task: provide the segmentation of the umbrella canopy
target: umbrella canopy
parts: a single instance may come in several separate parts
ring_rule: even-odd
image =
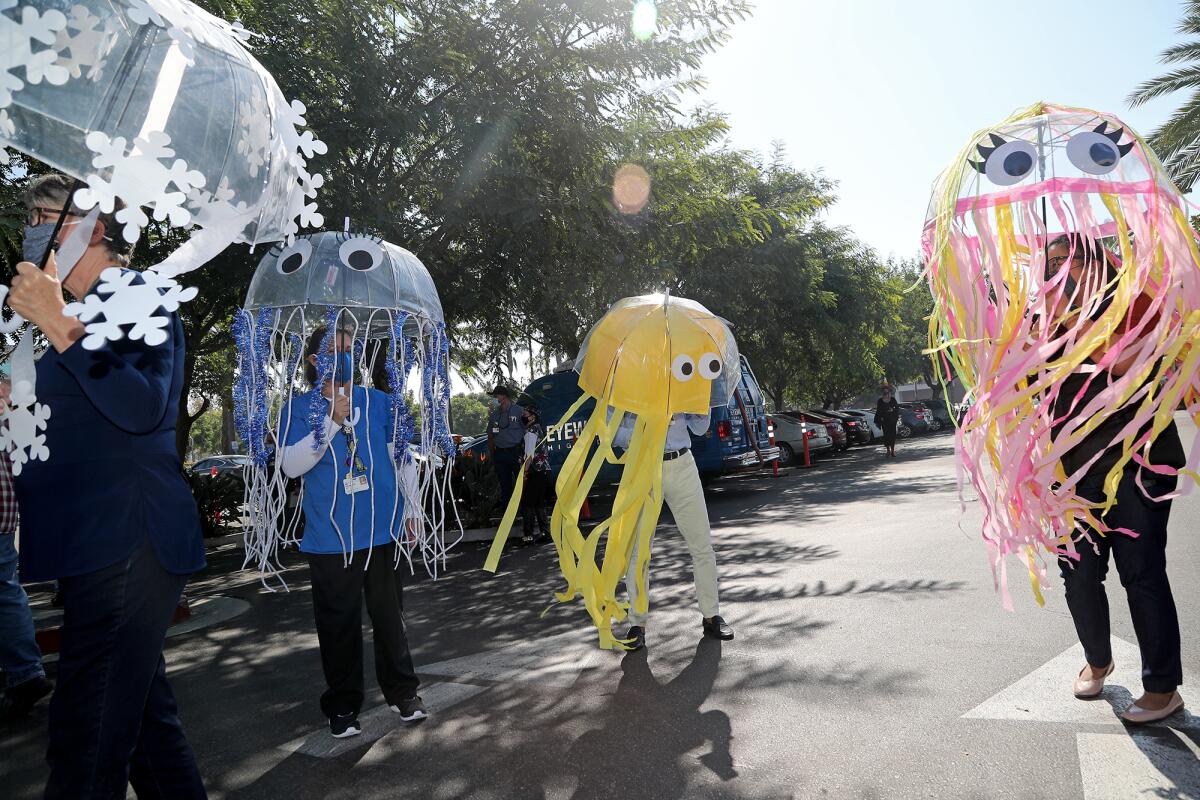
[[[248,32],[183,0],[45,0],[29,6],[16,0],[0,0],[0,136],[3,142],[87,184],[74,197],[80,208],[112,211],[117,198],[127,206],[116,214],[126,240],[134,241],[151,217],[178,227],[198,226],[204,230],[159,269],[171,275],[199,266],[233,241],[268,242],[291,236],[304,226],[322,224],[312,199],[322,178],[307,171],[307,158],[326,150],[310,131],[302,133],[304,106],[286,101],[273,78],[245,49]]]
[[[696,301],[656,293],[619,300],[587,334],[575,363],[583,391],[617,408],[639,414],[707,413],[710,408],[728,404],[740,378],[740,360],[735,338],[726,323]]]
[[[375,237],[356,233],[323,232],[298,237],[290,245],[274,247],[261,261],[252,280],[245,306],[247,310],[280,309],[284,319],[281,329],[299,333],[305,315],[288,313],[295,309],[309,309],[306,316],[319,318],[326,308],[335,307],[352,317],[360,331],[359,338],[388,338],[392,333],[390,312],[401,312],[435,323],[444,323],[442,307],[434,282],[425,266],[410,251]]]

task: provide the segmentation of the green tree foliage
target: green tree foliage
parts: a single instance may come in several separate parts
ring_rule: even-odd
[[[191,427],[186,461],[193,462],[210,455],[222,453],[221,426],[222,422],[220,411],[211,409],[196,415]]]
[[[1179,33],[1190,38],[1163,51],[1160,57],[1161,63],[1175,67],[1164,74],[1144,82],[1133,91],[1128,98],[1129,105],[1136,107],[1159,97],[1181,91],[1188,95],[1167,121],[1152,134],[1149,141],[1163,162],[1171,176],[1182,190],[1189,191],[1200,174],[1200,148],[1196,147],[1200,139],[1200,0],[1187,0],[1183,5],[1183,13],[1178,26]]]
[[[746,0],[660,0],[658,33],[646,41],[629,35],[630,3],[596,0],[549,3],[533,0],[318,0],[300,5],[284,0],[202,0],[202,5],[261,34],[249,43],[286,93],[306,103],[308,121],[330,149],[311,165],[327,177],[319,201],[330,227],[340,228],[344,218],[416,253],[433,273],[453,335],[452,358],[468,381],[525,384],[513,354],[526,351],[573,356],[589,326],[619,297],[663,289],[699,300],[731,321],[741,346],[774,403],[836,402],[899,368],[909,340],[903,283],[847,230],[830,228],[820,215],[835,200],[833,180],[791,166],[781,147],[763,158],[730,146],[727,121],[711,108],[681,114],[680,98],[699,85],[694,72],[750,8]],[[261,253],[235,246],[185,280],[201,290],[182,310],[189,354],[176,441],[183,455],[220,407],[228,410],[235,355],[228,322],[242,302]],[[625,164],[640,165],[652,181],[644,208],[617,207],[613,179]],[[23,172],[10,170],[0,181],[0,247],[12,251],[20,213],[6,224]],[[175,234],[152,226],[137,249],[135,265],[154,264],[180,242]],[[453,426],[463,433],[482,429],[480,397],[453,398]]]
[[[453,396],[450,401],[451,425],[453,431],[466,436],[478,436],[485,432],[488,416],[488,404],[489,398],[485,394],[462,394]]]

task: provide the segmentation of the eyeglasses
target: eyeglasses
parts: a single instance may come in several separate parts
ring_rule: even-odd
[[[56,222],[58,217],[64,215],[63,209],[59,208],[41,207],[35,206],[30,209],[27,221],[29,225],[34,226],[51,222]],[[64,216],[68,217],[81,218],[83,215],[73,212],[67,211]]]
[[[1073,264],[1077,262],[1082,264],[1084,259],[1080,256],[1071,257],[1067,256],[1061,256],[1057,257],[1052,257],[1047,260],[1047,265],[1051,270],[1056,271],[1069,261]]]

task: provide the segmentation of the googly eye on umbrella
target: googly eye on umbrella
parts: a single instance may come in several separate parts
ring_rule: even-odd
[[[564,603],[580,595],[598,631],[601,648],[623,647],[612,635],[612,625],[628,614],[616,598],[616,591],[637,543],[640,611],[645,611],[649,542],[660,515],[662,503],[661,478],[664,448],[669,424],[675,414],[707,414],[712,407],[728,405],[742,373],[736,342],[727,324],[694,300],[655,294],[623,299],[610,308],[589,332],[574,363],[583,395],[555,427],[561,427],[591,398],[596,408],[578,436],[556,480],[557,498],[550,527],[567,587],[556,598]],[[580,509],[604,460],[624,465],[611,516],[584,536],[579,527]],[[518,482],[484,568],[494,572],[520,503],[522,483]],[[622,420],[633,427],[625,453],[618,458],[612,447]],[[596,566],[600,540],[605,542],[601,566]]]
[[[286,480],[277,457],[283,446],[311,433],[314,448],[325,447],[329,402],[318,390],[336,374],[335,350],[344,348],[352,359],[350,395],[362,406],[355,409],[368,426],[387,425],[387,453],[359,453],[371,462],[388,459],[399,479],[373,488],[374,513],[364,521],[351,514],[348,525],[335,524],[343,549],[349,552],[364,541],[374,541],[379,526],[385,526],[411,568],[419,560],[434,577],[444,566],[448,550],[463,536],[450,491],[450,474],[456,450],[449,428],[449,347],[441,303],[429,271],[411,252],[369,234],[325,232],[298,236],[291,243],[276,245],[260,262],[234,326],[239,356],[235,389],[235,416],[240,436],[253,463],[247,485],[246,561],[269,575],[279,575],[278,549],[296,540],[296,519],[286,519]],[[358,502],[335,492],[329,519],[335,519],[336,504]],[[419,406],[419,415],[410,408],[409,392]],[[387,512],[401,507],[395,498],[403,497],[403,514]],[[315,356],[315,368],[306,358],[306,349]],[[335,335],[344,341],[336,348]]]
[[[190,240],[154,269],[165,282],[205,263],[232,242],[260,243],[292,238],[303,227],[323,224],[313,199],[323,179],[308,170],[308,160],[327,148],[306,130],[303,104],[286,101],[274,79],[245,48],[250,33],[183,0],[45,0],[32,4],[11,0],[0,4],[0,141],[78,180],[73,202],[81,209],[115,213],[120,229],[109,233],[134,242],[151,219],[184,229],[196,228]],[[96,333],[84,347],[95,347],[120,336],[138,338],[157,309],[115,278],[105,279],[111,292],[99,308],[90,308]]]
[[[963,467],[983,508],[983,534],[1006,607],[1011,605],[1006,582],[1006,558],[1013,554],[1027,567],[1039,603],[1050,558],[1076,559],[1093,531],[1120,536],[1102,523],[1127,464],[1146,465],[1150,446],[1164,433],[1182,399],[1197,417],[1200,356],[1200,247],[1186,203],[1145,141],[1114,115],[1039,102],[974,135],[936,183],[923,236],[929,286],[935,302],[929,337],[936,367],[945,378],[957,378],[975,400],[956,430]],[[1085,500],[1078,487],[1099,465],[1105,488],[1103,503]],[[1179,475],[1178,465],[1154,464],[1153,471]]]

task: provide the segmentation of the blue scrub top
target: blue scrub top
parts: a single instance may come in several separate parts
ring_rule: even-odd
[[[350,494],[345,491],[343,480],[351,470],[348,437],[342,429],[335,432],[319,462],[304,477],[303,502],[305,525],[300,551],[318,554],[344,553],[386,544],[402,531],[404,502],[398,491],[395,466],[390,454],[392,426],[389,394],[355,385],[352,390],[352,416],[357,411],[359,418],[353,429],[358,454],[366,469],[369,489]],[[314,390],[293,397],[281,420],[281,430],[285,432],[285,445],[296,444],[310,434],[309,411]],[[325,401],[322,414],[328,415],[329,402]]]

